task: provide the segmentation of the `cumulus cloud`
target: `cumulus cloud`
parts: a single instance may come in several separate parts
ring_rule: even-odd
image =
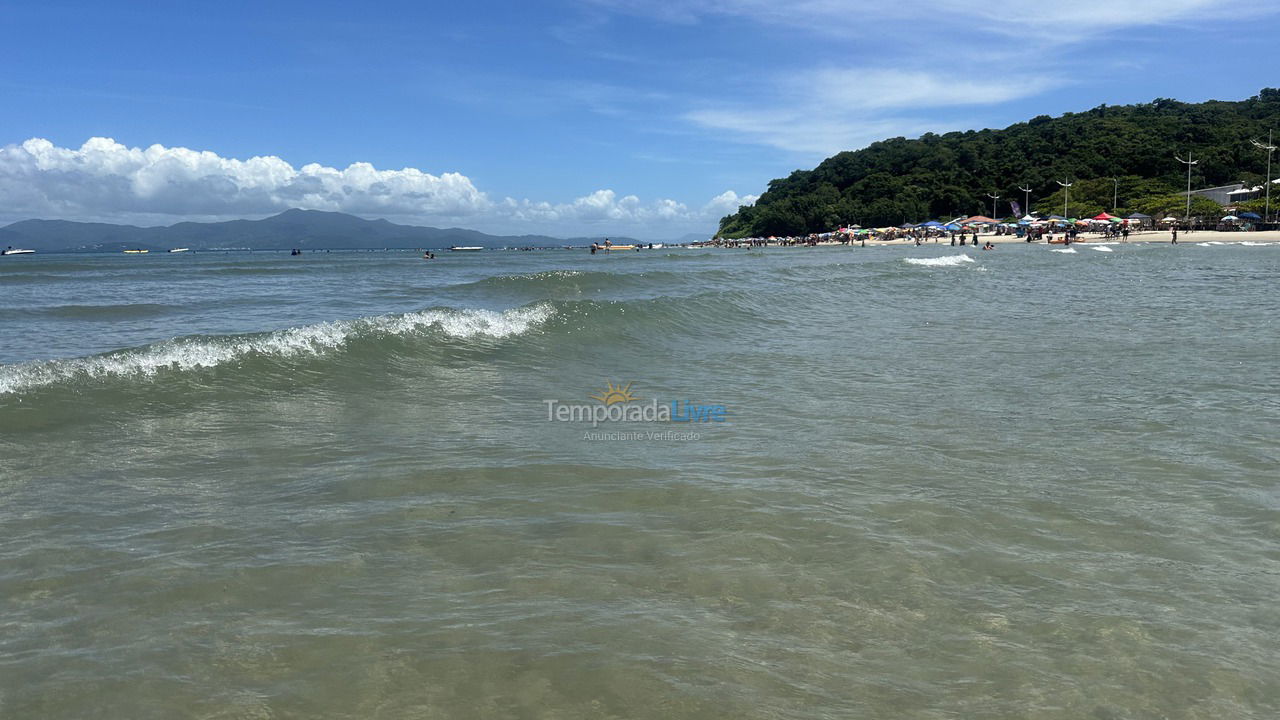
[[[72,216],[117,213],[142,213],[207,216],[263,214],[292,207],[360,213],[419,214],[445,218],[471,216],[489,206],[489,200],[467,177],[453,172],[436,176],[413,168],[380,171],[367,163],[355,163],[341,170],[312,163],[297,169],[278,157],[224,158],[215,153],[154,145],[146,148],[128,147],[108,138],[91,138],[78,149],[62,148],[40,137],[0,149],[0,194],[11,212]]]
[[[226,158],[212,152],[161,146],[129,147],[108,138],[94,137],[77,149],[60,147],[46,139],[36,138],[0,148],[0,204],[8,216],[114,220],[184,218],[209,219],[265,215],[291,208],[337,211],[368,216],[385,216],[427,223],[460,223],[509,231],[527,231],[530,224],[546,232],[581,232],[589,229],[650,226],[651,232],[717,221],[726,202],[753,203],[755,198],[728,191],[696,209],[667,198],[644,203],[639,197],[602,189],[565,203],[506,198],[497,201],[476,187],[467,176],[457,173],[430,174],[415,168],[381,170],[361,161],[340,169],[312,163],[297,168],[278,157]]]

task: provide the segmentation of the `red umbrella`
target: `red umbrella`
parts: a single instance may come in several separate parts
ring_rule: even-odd
[[[1091,219],[1095,220],[1104,221],[1109,221],[1115,217],[1109,214],[1104,211]]]

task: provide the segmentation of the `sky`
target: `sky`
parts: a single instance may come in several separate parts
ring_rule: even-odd
[[[0,224],[33,217],[165,225],[181,221],[264,217],[291,207],[339,211],[411,224],[472,228],[499,234],[616,235],[662,240],[713,232],[720,217],[754,201],[772,179],[888,137],[1004,126],[1036,116],[1170,97],[1188,101],[1245,99],[1275,84],[1280,5],[1272,0],[1051,0],[975,3],[968,0],[616,0],[352,2],[0,2]]]

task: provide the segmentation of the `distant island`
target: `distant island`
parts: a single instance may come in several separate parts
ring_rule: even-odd
[[[717,235],[728,238],[801,235],[824,232],[848,224],[877,227],[942,218],[992,214],[995,194],[998,218],[1017,214],[1009,201],[1018,203],[1022,212],[1061,213],[1069,217],[1091,217],[1103,211],[1119,214],[1140,212],[1156,217],[1185,214],[1186,167],[1174,156],[1192,154],[1194,161],[1192,180],[1196,188],[1238,183],[1251,187],[1264,184],[1267,155],[1249,141],[1267,139],[1269,130],[1280,127],[1280,90],[1268,88],[1251,98],[1240,102],[1212,101],[1194,104],[1164,98],[1145,104],[1100,107],[1055,118],[1043,115],[1002,129],[924,135],[917,139],[896,138],[874,143],[862,150],[838,153],[813,168],[771,181],[756,203],[722,219]],[[1222,205],[1198,196],[1190,214],[1209,216],[1219,211]],[[1240,207],[1262,213],[1261,199]],[[1059,181],[1073,182],[1067,198]]]
[[[183,222],[168,226],[152,227],[56,220],[24,220],[0,228],[0,248],[12,246],[42,252],[119,252],[126,249],[161,251],[177,248],[197,250],[226,249],[273,250],[420,248],[446,248],[452,246],[479,246],[487,248],[585,246],[604,237],[558,238],[540,235],[498,236],[461,228],[440,228],[395,224],[384,219],[370,220],[338,212],[292,209],[264,219],[205,223]],[[613,236],[615,242],[626,244],[640,241]],[[691,239],[705,240],[707,236],[695,236]]]

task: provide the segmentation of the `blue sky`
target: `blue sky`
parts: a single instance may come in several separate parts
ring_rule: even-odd
[[[470,227],[499,233],[610,234],[664,239],[713,230],[719,217],[760,193],[771,179],[884,137],[1007,125],[1033,116],[1170,97],[1191,101],[1245,98],[1273,85],[1279,12],[1271,0],[1130,0],[978,4],[962,0],[901,0],[897,2],[718,0],[566,0],[518,3],[479,0],[467,2],[0,3],[7,31],[0,45],[0,222],[38,216],[164,224],[181,220],[261,217],[293,205],[421,224]]]

